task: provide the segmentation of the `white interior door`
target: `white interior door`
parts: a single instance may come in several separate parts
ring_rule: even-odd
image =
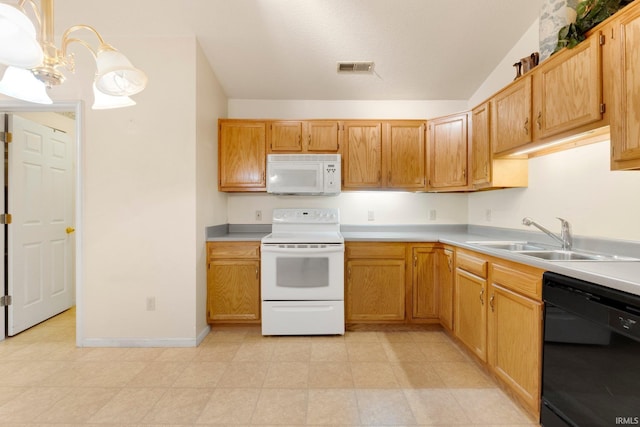
[[[72,139],[68,134],[14,115],[12,119],[13,141],[9,146],[8,177],[8,210],[12,215],[12,223],[8,228],[8,291],[12,298],[12,302],[8,309],[7,335],[12,336],[71,307],[75,299],[73,221],[74,207],[73,180],[74,174],[73,167],[74,147]]]

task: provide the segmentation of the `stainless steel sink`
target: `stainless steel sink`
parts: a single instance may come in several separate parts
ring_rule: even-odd
[[[525,241],[467,241],[467,243],[495,249],[500,249],[512,251],[530,251],[542,250],[545,248],[543,246]]]
[[[640,261],[640,259],[615,255],[582,251],[577,251],[573,250],[569,251],[561,250],[542,250],[540,251],[512,251],[520,254],[534,257],[550,261]]]
[[[504,250],[549,261],[640,261],[640,259],[603,253],[577,250],[562,250],[549,245],[525,241],[505,240],[503,241],[467,241],[466,243],[489,248]]]

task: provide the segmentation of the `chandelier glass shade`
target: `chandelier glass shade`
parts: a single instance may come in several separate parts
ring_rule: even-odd
[[[70,44],[80,44],[90,51],[96,62],[95,79],[93,83],[94,109],[117,108],[136,104],[129,96],[137,94],[145,88],[147,81],[145,73],[138,69],[120,52],[105,42],[101,35],[92,27],[84,24],[72,26],[64,32],[60,47],[54,45],[53,18],[53,0],[40,0],[40,7],[32,0],[19,0],[14,5],[0,0],[0,60],[0,65],[8,66],[0,83],[0,93],[30,102],[45,103],[52,103],[45,90],[65,82],[63,70],[75,72],[74,56],[67,51]],[[97,48],[86,40],[75,36],[78,31],[91,34],[97,41]],[[27,14],[28,10],[33,12],[34,19],[30,19]]]

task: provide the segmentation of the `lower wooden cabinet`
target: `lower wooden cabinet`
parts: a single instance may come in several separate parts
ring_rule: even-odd
[[[454,328],[455,335],[482,361],[487,361],[486,301],[487,297],[487,288],[486,261],[463,251],[458,251],[456,255],[455,290],[454,311],[455,315]]]
[[[542,313],[541,288],[543,271],[535,268],[465,251],[460,249],[456,254],[455,322],[454,326],[455,336],[482,361],[487,363],[489,369],[534,416],[539,416],[540,407],[542,347]]]
[[[405,244],[389,243],[355,242],[346,244],[345,286],[346,292],[345,301],[347,322],[357,322],[404,321],[405,317]]]
[[[438,298],[439,292],[438,285],[437,264],[439,260],[438,255],[439,249],[431,245],[426,247],[413,247],[412,252],[412,297],[411,301],[412,305],[412,320],[438,319],[439,307],[439,302]]]
[[[260,242],[207,242],[207,319],[208,323],[223,322],[259,322],[261,302],[260,297]]]
[[[454,250],[449,248],[442,248],[437,250],[437,261],[436,265],[437,275],[437,285],[439,292],[438,298],[439,300],[439,308],[438,315],[441,325],[452,332],[454,325],[454,309],[453,305],[454,289]]]
[[[494,263],[492,267],[492,281],[489,291],[488,334],[488,361],[494,374],[510,387],[524,405],[534,413],[539,411],[541,385],[542,333],[543,312],[539,294],[532,298],[516,291],[523,288],[528,290],[541,288],[542,272],[525,266],[509,265]]]

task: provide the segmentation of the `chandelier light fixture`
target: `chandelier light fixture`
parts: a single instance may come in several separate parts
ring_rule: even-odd
[[[94,102],[92,109],[107,109],[136,105],[130,96],[139,93],[145,88],[147,81],[145,73],[134,67],[124,55],[107,43],[93,27],[83,24],[71,26],[63,34],[60,47],[54,45],[53,0],[40,0],[40,7],[32,0],[20,0],[14,4],[0,2],[0,79],[0,93],[25,101],[44,104],[53,103],[45,89],[62,84],[66,80],[62,69],[75,73],[75,64],[74,55],[68,52],[68,47],[74,43],[79,43],[91,52],[96,62],[96,72],[93,84]],[[82,30],[92,33],[97,40],[97,49],[83,39],[77,38],[75,33]],[[26,6],[33,12],[33,19],[28,18]]]

